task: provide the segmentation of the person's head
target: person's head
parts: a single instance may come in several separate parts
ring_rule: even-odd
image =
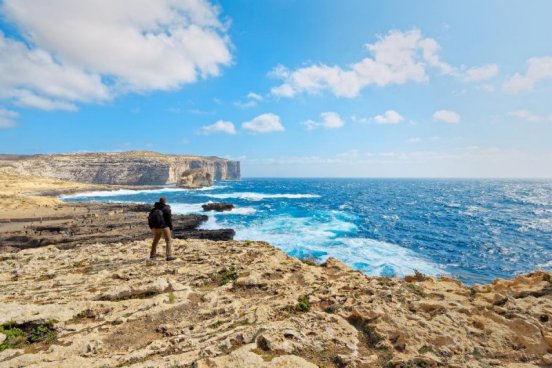
[[[165,205],[166,203],[166,197],[161,197],[159,201],[161,204]]]

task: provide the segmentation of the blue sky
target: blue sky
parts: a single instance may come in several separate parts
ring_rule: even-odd
[[[222,1],[218,2],[169,0],[69,1],[3,0],[0,14],[0,152],[24,154],[91,151],[150,150],[168,153],[214,155],[241,160],[243,176],[446,177],[552,177],[552,45],[550,41],[552,4],[548,1],[418,1],[414,7],[412,1]]]

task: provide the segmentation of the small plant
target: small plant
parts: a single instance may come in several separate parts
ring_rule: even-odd
[[[296,310],[302,312],[306,312],[310,310],[311,305],[308,296],[304,295],[305,296],[300,296],[298,299],[298,303],[296,306]]]
[[[470,301],[476,300],[475,299],[477,294],[476,290],[472,287],[471,289],[470,287],[469,293],[469,297]]]
[[[311,256],[307,256],[309,257],[300,258],[300,260],[301,262],[310,266],[319,266],[319,262],[318,261],[315,257]]]
[[[547,281],[546,282],[552,283],[552,278],[550,274],[546,273],[543,276],[543,281]]]
[[[168,303],[173,304],[175,303],[176,299],[176,298],[173,292],[169,292],[168,295]]]
[[[420,286],[410,283],[406,283],[406,287],[412,292],[416,294],[421,297],[425,297],[426,295],[424,291]]]
[[[219,272],[219,276],[221,277],[219,284],[221,286],[225,285],[230,282],[235,280],[238,278],[238,274],[233,268],[229,268]]]
[[[12,321],[6,323],[0,326],[0,333],[4,334],[6,337],[5,341],[0,346],[0,351],[8,349],[20,348],[26,344],[42,343],[49,344],[53,343],[56,338],[56,333],[53,325],[58,321],[52,320],[46,322],[37,324],[31,323],[19,325]]]
[[[416,269],[414,269],[414,276],[415,280],[421,282],[421,281],[425,281],[427,278],[427,276],[418,270]]]
[[[24,331],[16,327],[14,322],[8,322],[0,327],[0,333],[4,334],[6,337],[5,341],[0,345],[0,352],[7,349],[11,349],[21,345],[25,342],[25,335]]]

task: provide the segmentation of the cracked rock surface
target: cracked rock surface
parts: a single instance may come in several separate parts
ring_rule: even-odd
[[[510,280],[497,280],[491,284],[469,288],[450,278],[429,278],[418,275],[403,279],[369,277],[334,259],[320,265],[304,263],[263,242],[216,241],[175,239],[174,243],[176,262],[148,261],[149,240],[104,244],[99,243],[62,250],[53,245],[0,255],[0,325],[22,326],[49,320],[55,328],[55,339],[47,343],[27,344],[0,351],[0,366],[5,367],[399,367],[543,367],[552,364],[552,275],[540,271]]]

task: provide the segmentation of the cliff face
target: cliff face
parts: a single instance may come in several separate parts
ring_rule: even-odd
[[[152,152],[132,151],[119,153],[91,153],[75,154],[41,155],[20,158],[16,160],[4,159],[4,165],[10,166],[20,174],[82,182],[100,184],[129,185],[152,185],[175,184],[184,171],[192,169],[203,169],[216,180],[240,180],[240,161],[233,161],[216,157],[207,157],[161,154]]]

